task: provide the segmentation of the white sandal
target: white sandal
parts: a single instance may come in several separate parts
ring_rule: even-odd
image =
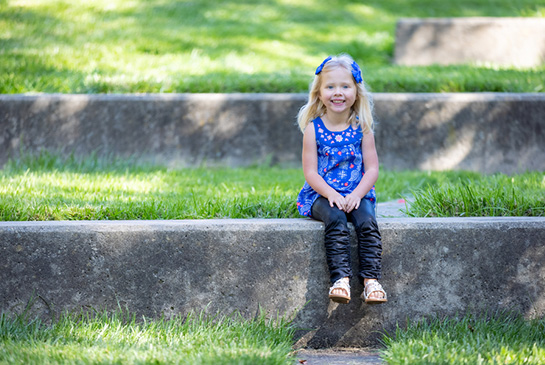
[[[345,278],[341,278],[334,283],[333,286],[330,287],[329,292],[329,297],[332,301],[344,304],[348,304],[351,298],[350,296],[350,292],[349,279]],[[335,290],[336,289],[340,289],[344,290],[347,294],[348,295],[336,294],[332,294],[333,290]]]
[[[370,304],[378,304],[387,302],[387,295],[383,288],[379,282],[375,280],[369,282],[368,283],[365,287],[363,292],[364,298],[365,303]],[[384,298],[370,298],[369,295],[374,292],[380,292],[384,294]]]

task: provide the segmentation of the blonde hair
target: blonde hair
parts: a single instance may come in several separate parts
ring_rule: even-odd
[[[315,76],[314,80],[310,86],[309,97],[307,102],[300,110],[297,117],[297,121],[300,128],[303,132],[310,122],[316,118],[325,114],[326,108],[319,98],[321,84],[323,73],[338,67],[345,67],[350,73],[352,70],[352,65],[354,61],[348,54],[342,54],[338,56],[332,56],[330,60],[325,63],[322,72]],[[367,90],[363,80],[359,84],[354,81],[357,91],[355,102],[351,109],[352,110],[347,123],[353,125],[358,124],[362,129],[363,133],[373,132],[374,122],[372,112],[372,99],[371,95]]]

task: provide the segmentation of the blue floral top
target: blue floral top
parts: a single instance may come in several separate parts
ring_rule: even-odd
[[[314,126],[317,145],[318,161],[318,172],[330,186],[342,195],[345,196],[352,192],[360,182],[362,177],[365,173],[361,148],[363,135],[361,128],[354,128],[350,126],[346,129],[342,131],[329,131],[325,126],[322,120],[318,117],[312,123]],[[320,195],[311,188],[306,181],[298,196],[297,205],[300,214],[304,216],[311,216],[311,208],[314,202]],[[376,199],[375,186],[363,197],[370,200],[376,206]]]

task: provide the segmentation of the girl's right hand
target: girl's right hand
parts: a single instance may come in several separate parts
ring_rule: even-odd
[[[336,193],[331,195],[333,196],[328,197],[328,200],[331,207],[334,207],[335,204],[338,208],[339,209],[344,211],[345,210],[346,200],[342,195],[336,192],[334,192]]]

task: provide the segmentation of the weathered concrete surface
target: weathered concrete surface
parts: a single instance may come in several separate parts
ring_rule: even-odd
[[[532,94],[470,93],[446,94],[385,94],[375,105],[379,123],[376,129],[377,148],[381,165],[387,168],[396,169],[447,170],[459,169],[490,173],[496,172],[511,173],[524,172],[528,170],[545,171],[545,94]]]
[[[331,304],[327,298],[328,277],[323,246],[323,223],[305,219],[164,221],[16,222],[0,222],[0,303],[2,310],[10,312],[21,311],[33,294],[40,296],[32,310],[42,315],[83,308],[114,309],[121,305],[140,315],[156,316],[202,310],[230,312],[238,309],[244,316],[253,316],[260,306],[270,313],[295,314],[295,323],[304,330],[298,332],[298,345],[312,347],[361,347],[375,344],[381,330],[392,330],[398,322],[403,325],[406,319],[432,315],[451,315],[506,308],[518,310],[529,316],[543,316],[545,310],[545,218],[452,218],[436,219],[380,218],[379,222],[384,244],[384,277],[382,281],[389,294],[389,303],[381,306],[367,306],[358,298],[362,290],[356,279],[352,281],[353,299],[349,305]]]
[[[289,166],[300,166],[302,135],[295,124],[298,110],[307,101],[305,94],[156,94],[149,95],[0,95],[0,166],[23,150],[32,153],[43,150],[64,155],[87,156],[94,152],[99,157],[135,158],[143,161],[173,166],[220,165],[237,166],[271,162]],[[529,170],[545,170],[545,94],[521,94],[489,93],[465,94],[378,94],[374,95],[377,123],[377,148],[382,166],[389,169],[466,169],[489,173],[494,172],[514,173]]]
[[[288,94],[154,94],[150,95],[0,95],[0,165],[10,156],[17,155],[21,148],[33,152],[43,149],[64,154],[73,153],[77,156],[85,156],[95,152],[100,157],[135,157],[141,160],[172,165],[190,166],[206,164],[246,165],[271,160],[277,164],[297,160],[300,154],[301,134],[296,131],[295,120],[296,112],[304,102],[301,96],[294,97]]]
[[[395,51],[394,62],[401,65],[427,65],[438,64],[442,65],[461,64],[490,64],[504,66],[531,67],[539,66],[545,63],[545,18],[509,18],[473,17],[471,18],[414,18],[400,19],[397,24],[396,29]]]

